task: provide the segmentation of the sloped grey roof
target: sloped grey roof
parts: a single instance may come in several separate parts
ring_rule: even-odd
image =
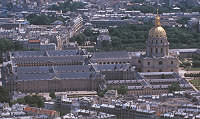
[[[19,51],[11,52],[11,56],[14,57],[33,57],[48,56],[63,56],[76,55],[80,55],[80,51],[78,50],[63,50],[59,51],[57,50],[53,51],[52,50],[48,51]]]
[[[97,73],[91,72],[68,72],[66,73],[39,73],[33,74],[35,73],[29,74],[18,74],[17,78],[15,79],[18,80],[22,80],[26,81],[33,80],[51,80],[55,79],[55,78],[59,80],[60,79],[64,80],[65,79],[71,80],[80,79],[97,79],[95,78],[91,78],[94,77],[98,76],[95,74]]]
[[[72,62],[70,63],[75,62],[84,62],[85,58],[85,56],[81,55],[76,55],[72,56],[56,56],[48,57],[44,56],[36,57],[19,57],[12,59],[12,62],[15,63],[51,63],[49,62],[54,63],[67,63]]]
[[[100,59],[115,58],[129,58],[128,52],[124,51],[115,51],[111,52],[95,52],[91,59],[91,60],[96,59]]]
[[[17,72],[17,74],[23,74],[30,73],[28,74],[41,73],[52,73],[56,72],[57,73],[72,72],[89,72],[93,70],[91,66],[87,65],[66,65],[64,66],[40,66],[34,67],[36,66],[20,67],[15,67],[15,69]]]
[[[129,64],[105,64],[101,65],[95,64],[93,66],[96,71],[126,71],[131,69],[131,65]]]

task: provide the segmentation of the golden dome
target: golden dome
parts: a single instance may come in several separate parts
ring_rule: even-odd
[[[154,27],[150,29],[149,33],[149,37],[152,38],[167,38],[166,32],[161,26],[160,19],[160,15],[159,17],[158,12],[157,10],[157,15],[155,19],[155,26]]]
[[[161,26],[154,26],[154,27],[150,29],[149,33],[149,37],[152,38],[166,38],[167,37],[166,32]]]

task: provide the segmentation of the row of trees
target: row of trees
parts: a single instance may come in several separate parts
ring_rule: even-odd
[[[200,55],[198,54],[193,54],[192,59],[192,67],[196,68],[200,68]]]
[[[80,2],[73,2],[72,0],[68,0],[63,3],[59,3],[58,5],[53,5],[48,8],[50,10],[62,11],[61,10],[64,12],[73,11],[77,11],[75,10],[84,8],[85,4],[84,6],[84,3]]]
[[[0,102],[2,103],[7,102],[8,104],[9,100],[9,94],[8,90],[2,87],[0,87]]]
[[[59,20],[63,22],[64,23],[66,19],[62,18],[64,17],[59,17],[49,16],[43,15],[29,14],[31,15],[27,16],[27,20],[31,23],[29,24],[40,25],[48,25],[52,23],[57,20]]]
[[[168,91],[171,93],[175,91],[180,91],[181,88],[178,83],[173,83],[168,87]]]
[[[164,13],[177,12],[177,10],[174,10],[173,7],[169,6],[169,2],[166,1],[166,2],[165,6],[164,3],[161,7],[156,5],[144,4],[144,0],[132,0],[133,3],[142,3],[142,5],[135,4],[131,6],[128,7],[128,10],[138,10],[142,12],[143,13],[156,13],[155,7],[158,7],[159,9],[159,13]],[[191,4],[188,4],[187,1],[182,1],[184,2],[180,2],[179,4],[175,5],[180,8],[180,11],[185,12],[200,12],[200,6],[195,6]]]
[[[200,77],[200,73],[185,73],[184,76],[187,77]]]
[[[123,86],[122,84],[122,86],[115,88],[109,87],[106,89],[98,92],[98,96],[103,97],[104,97],[104,94],[109,90],[117,90],[118,94],[124,95],[127,94],[128,88],[127,86]]]
[[[44,107],[44,103],[45,99],[43,97],[35,95],[31,96],[30,95],[23,97],[25,98],[20,98],[15,101],[11,101],[10,103],[9,91],[5,88],[1,86],[0,87],[0,103],[6,103],[4,102],[12,104],[18,103],[21,104],[28,104],[29,106],[36,107]],[[55,98],[53,94],[52,96]]]
[[[105,47],[102,48],[105,50],[126,50],[130,51],[141,50],[145,49],[145,41],[147,40],[149,31],[153,26],[153,24],[151,23],[146,23],[143,25],[133,24],[125,25],[115,28],[109,28],[109,35],[111,36],[111,40],[112,40],[111,44],[105,43]],[[176,28],[178,27],[173,28],[165,27],[165,29],[167,33],[168,40],[170,43],[170,48],[200,48],[200,33],[192,32],[192,31],[185,28]],[[70,39],[70,41],[76,41],[80,44],[78,45],[84,45],[85,41],[90,41],[95,42],[97,38],[98,34],[92,33],[94,32],[90,29],[86,29],[84,32],[77,35]],[[179,21],[181,22],[179,23],[185,23],[187,19],[183,19]]]
[[[3,62],[2,55],[4,52],[9,51],[15,50],[13,51],[20,50],[24,50],[23,46],[20,44],[18,43],[20,42],[14,42],[8,39],[0,39],[0,63],[2,63]]]
[[[7,39],[0,39],[0,54],[2,54],[4,52],[12,50],[22,50],[23,48],[23,46],[17,42],[12,42],[11,40]]]
[[[27,104],[32,107],[40,107],[38,108],[43,107],[44,107],[44,101],[45,99],[43,97],[35,95],[31,96],[30,95],[26,96],[24,98],[20,98],[13,102],[13,103],[26,104]]]
[[[98,96],[103,97],[104,97],[104,94],[109,90],[113,89],[118,91],[118,94],[124,95],[127,94],[128,88],[127,86],[121,86],[117,88],[113,88],[109,87],[106,89],[102,91],[100,91],[98,92]],[[171,93],[173,93],[175,91],[180,91],[181,88],[178,83],[173,83],[168,87],[168,91]]]
[[[136,24],[121,26],[117,28],[110,28],[109,31],[111,36],[112,42],[112,46],[111,48],[115,50],[132,50],[145,49],[145,41],[146,41],[148,37],[148,33],[153,24],[149,23],[151,24],[138,25]],[[165,27],[165,29],[167,33],[168,40],[170,43],[170,48],[200,48],[200,33],[196,33],[186,29],[187,28],[173,28]]]
[[[96,42],[98,34],[99,33],[94,33],[91,29],[87,28],[89,29],[85,29],[84,32],[77,35],[76,35],[69,40],[71,42],[78,41],[76,42],[80,45],[85,45],[86,40],[87,41]]]

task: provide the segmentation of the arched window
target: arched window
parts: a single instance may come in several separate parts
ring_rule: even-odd
[[[159,61],[159,65],[162,65],[164,63],[161,61]]]

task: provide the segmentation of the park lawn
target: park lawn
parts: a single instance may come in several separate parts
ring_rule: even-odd
[[[194,80],[190,80],[190,83],[194,86],[199,90],[200,90],[200,79],[192,79]]]
[[[200,67],[196,68],[190,68],[189,71],[200,71]]]

